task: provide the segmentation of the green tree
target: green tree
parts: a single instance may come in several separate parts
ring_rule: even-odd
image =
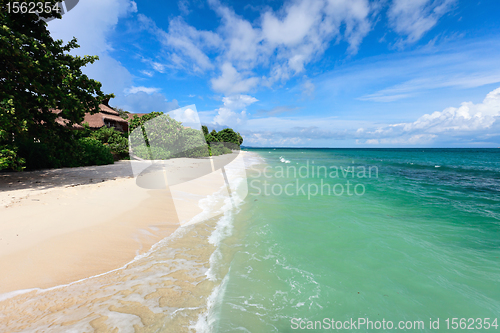
[[[101,84],[97,81],[90,79],[82,73],[81,68],[96,61],[98,56],[73,56],[69,54],[70,50],[79,47],[75,38],[64,46],[62,40],[55,40],[50,36],[46,23],[36,14],[15,12],[7,7],[8,0],[0,0],[0,161],[0,168],[22,169],[24,165],[36,167],[38,162],[33,160],[36,151],[42,149],[47,158],[45,167],[73,166],[78,163],[78,142],[70,129],[72,125],[82,123],[85,112],[96,113],[101,101],[114,95],[105,95],[101,90]],[[61,17],[57,12],[45,13],[39,15],[44,18]],[[57,116],[64,118],[67,126],[56,123]],[[44,0],[52,7],[60,1],[52,0]],[[52,113],[53,108],[63,110],[58,114]],[[19,3],[32,3],[26,0]]]
[[[239,147],[243,140],[240,134],[235,132],[234,131],[233,129],[229,128],[225,128],[217,133],[217,136],[220,142],[224,142],[224,145],[229,148],[234,150],[235,149],[239,149]]]
[[[216,130],[214,129],[209,133],[211,134],[213,138],[218,139],[215,141],[220,141],[218,137],[218,134]]]
[[[130,114],[130,112],[128,111],[124,111],[122,108],[114,107],[112,109],[118,112],[120,117],[125,120],[127,120],[129,119],[128,114]]]
[[[208,129],[208,127],[204,125],[202,125],[202,130],[205,137],[209,134]]]
[[[167,159],[179,156],[183,149],[180,139],[184,128],[181,122],[177,121],[171,117],[160,112],[153,112],[140,117],[136,116],[129,121],[130,141],[133,152],[136,156],[145,159]]]
[[[140,126],[143,126],[146,122],[159,116],[163,115],[163,113],[161,112],[153,112],[140,116],[134,115],[132,119],[129,120],[129,131],[131,132],[136,128]]]

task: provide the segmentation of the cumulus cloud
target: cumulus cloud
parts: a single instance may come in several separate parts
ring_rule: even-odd
[[[418,144],[429,143],[433,141],[453,137],[467,136],[472,134],[479,137],[495,131],[494,125],[498,125],[498,120],[500,116],[500,87],[488,93],[482,103],[475,104],[471,102],[463,102],[460,107],[449,107],[441,111],[437,111],[430,114],[425,114],[413,122],[395,124],[370,130],[358,129],[357,133],[359,137],[363,137],[367,138],[365,143],[372,144]]]
[[[328,118],[312,117],[272,117],[247,119],[240,130],[246,145],[255,146],[333,146],[351,146],[355,144],[366,146],[467,146],[476,145],[497,147],[500,130],[500,87],[486,95],[483,101],[479,103],[465,102],[456,107],[449,107],[444,110],[422,115],[412,122],[389,124],[378,126],[371,122],[360,123],[354,120],[342,120],[332,117]]]
[[[236,69],[229,63],[224,63],[221,67],[222,72],[220,76],[211,80],[212,87],[215,91],[222,92],[228,94],[234,94],[239,93],[246,92],[253,88],[258,84],[259,80],[257,77],[252,77],[244,79],[242,75],[236,71]]]
[[[201,129],[200,119],[196,109],[195,105],[191,105],[189,106],[177,109],[168,113],[172,118],[183,123],[184,126],[186,126],[197,129]]]
[[[388,15],[390,26],[399,34],[407,36],[405,40],[401,40],[401,43],[413,43],[419,40],[422,36],[436,25],[440,17],[441,17],[451,10],[456,0],[393,0],[388,12]]]
[[[447,133],[452,134],[465,132],[486,130],[490,128],[497,119],[500,114],[500,88],[498,88],[488,94],[482,103],[476,104],[469,102],[463,102],[459,108],[450,107],[440,112],[437,111],[431,114],[425,114],[414,122],[407,124],[401,125],[404,132],[424,131],[431,133]]]
[[[258,101],[257,99],[251,96],[247,95],[233,95],[235,96],[226,97],[222,98],[223,104],[217,111],[217,115],[214,117],[213,122],[214,124],[223,125],[237,124],[242,122],[246,116],[246,107]]]
[[[86,1],[81,1],[70,11],[61,17],[63,19],[56,19],[49,22],[48,27],[51,34],[54,39],[61,39],[65,42],[70,41],[73,37],[77,38],[80,48],[73,50],[72,54],[81,56],[88,55],[98,55],[100,60],[83,68],[83,72],[90,77],[99,81],[103,84],[103,91],[107,93],[115,93],[120,92],[132,83],[132,74],[116,60],[109,55],[109,51],[113,50],[113,45],[108,42],[109,37],[117,23],[119,19],[127,16],[137,11],[137,6],[134,1],[126,0],[88,0]]]

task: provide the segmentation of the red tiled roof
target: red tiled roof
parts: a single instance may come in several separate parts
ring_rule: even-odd
[[[124,119],[120,117],[118,112],[107,106],[103,104],[99,104],[100,112],[94,114],[86,113],[83,120],[82,124],[87,123],[90,128],[97,129],[106,126],[105,121],[115,122],[122,126],[124,131],[128,131],[128,120]],[[67,126],[68,120],[59,117],[56,118],[56,122],[62,125]],[[72,128],[80,129],[84,127],[79,124],[74,124]],[[53,109],[52,112],[58,114],[63,111],[58,109]]]

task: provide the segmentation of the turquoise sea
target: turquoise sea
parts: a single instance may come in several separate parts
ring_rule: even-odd
[[[222,255],[219,270],[227,272],[212,302],[208,322],[212,332],[294,332],[304,328],[314,328],[318,331],[329,331],[341,322],[343,331],[387,331],[390,320],[395,330],[400,325],[408,331],[452,331],[455,325],[471,331],[499,331],[500,311],[500,149],[268,149],[246,149],[260,155],[266,163],[252,167],[248,174],[249,194],[234,218],[232,235],[221,241],[220,248]],[[359,325],[364,319],[375,326]],[[333,188],[337,192],[328,194],[327,187]],[[384,322],[386,329],[376,329]]]

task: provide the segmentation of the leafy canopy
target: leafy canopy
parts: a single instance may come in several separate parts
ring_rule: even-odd
[[[0,168],[22,169],[26,163],[30,165],[28,158],[32,149],[37,149],[37,144],[43,145],[52,158],[50,163],[52,167],[67,166],[72,165],[78,156],[76,140],[70,131],[70,127],[83,121],[85,112],[98,113],[98,106],[103,99],[113,97],[113,95],[105,95],[101,90],[101,83],[91,79],[82,73],[81,68],[96,61],[98,56],[73,56],[69,54],[70,50],[79,47],[75,38],[64,46],[62,40],[54,40],[50,35],[46,24],[37,14],[8,12],[7,0],[0,0]],[[60,14],[53,12],[39,15],[46,18],[54,16],[60,18]],[[55,121],[59,115],[66,120],[66,126],[60,125]],[[43,0],[53,7],[59,0]],[[53,109],[63,110],[57,115],[51,111]],[[18,1],[22,3],[31,1]]]
[[[239,149],[239,145],[243,140],[239,134],[228,128],[218,132],[213,130],[209,134],[207,126],[202,126],[201,130],[184,127],[181,122],[177,121],[169,116],[159,112],[153,112],[140,117],[135,116],[129,122],[131,150],[135,156],[144,159],[167,159],[179,157],[205,157],[231,153],[233,149]]]

